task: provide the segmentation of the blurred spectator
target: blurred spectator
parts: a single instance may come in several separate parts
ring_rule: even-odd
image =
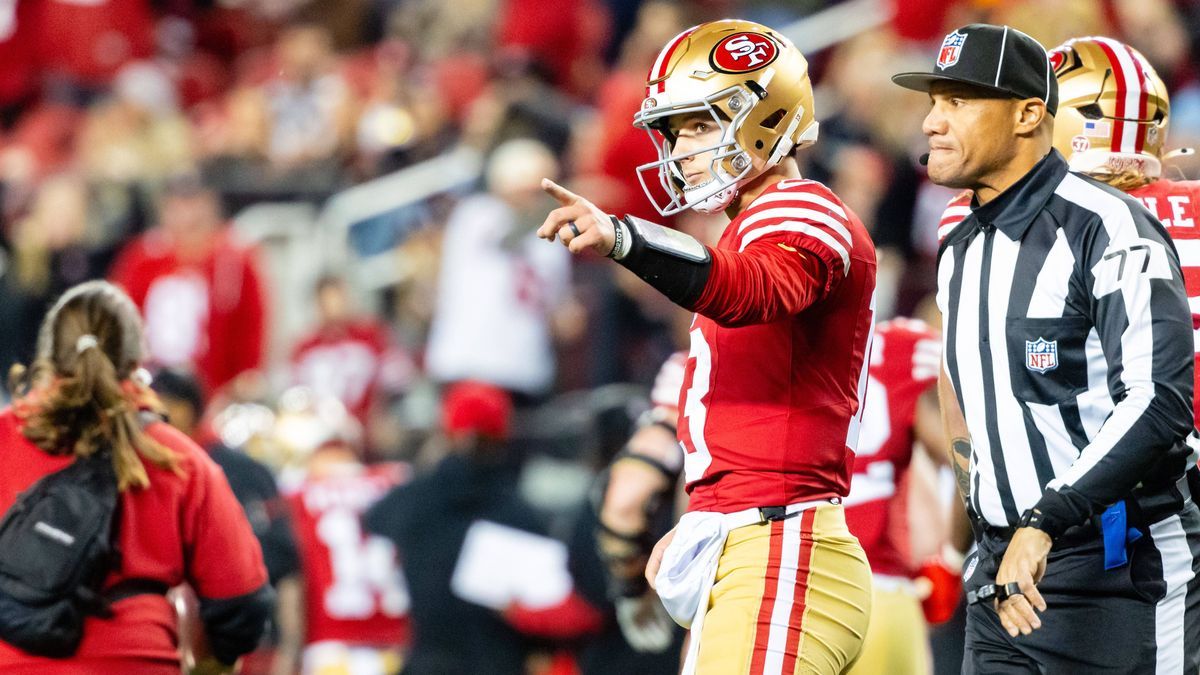
[[[29,104],[36,92],[37,76],[35,38],[32,21],[34,14],[34,3],[14,1],[0,4],[0,129],[6,130],[10,128],[25,106]]]
[[[364,516],[366,529],[394,541],[399,551],[411,596],[412,643],[404,674],[413,675],[487,672],[494,675],[523,675],[532,646],[529,636],[572,638],[600,627],[600,615],[573,591],[565,546],[544,536],[542,526],[533,509],[516,495],[517,463],[507,442],[513,405],[501,389],[477,383],[460,383],[447,390],[443,406],[443,422],[450,453],[429,472],[387,495]]]
[[[558,87],[581,98],[586,98],[604,71],[602,58],[610,31],[610,18],[603,3],[596,0],[501,0],[497,25],[497,45],[502,48],[517,48],[527,54],[529,58],[550,74],[552,82]]]
[[[365,426],[374,407],[386,396],[401,394],[414,376],[412,360],[394,343],[387,325],[378,318],[354,311],[347,282],[339,276],[327,275],[318,281],[314,292],[317,310],[317,324],[310,333],[300,338],[291,354],[292,384],[308,387],[318,395],[335,397]]]
[[[203,442],[200,431],[205,412],[205,399],[199,383],[191,373],[182,368],[164,368],[154,374],[151,385],[162,404],[169,424],[199,444]]]
[[[280,615],[285,627],[275,673],[293,673],[298,662],[304,675],[338,672],[353,675],[390,675],[399,672],[402,652],[407,642],[408,594],[391,540],[362,532],[360,516],[393,487],[408,481],[408,467],[392,463],[365,466],[352,446],[343,439],[334,439],[317,449],[309,459],[306,478],[297,491],[289,495],[287,503],[299,545],[303,586],[300,594],[281,596]]]
[[[534,234],[548,208],[539,180],[558,175],[557,162],[545,146],[534,140],[520,139],[501,144],[489,159],[486,174],[487,191],[462,200],[449,217],[443,240],[437,303],[430,334],[426,363],[428,374],[437,381],[481,380],[531,397],[545,395],[553,383],[555,372],[552,321],[555,312],[566,307],[571,296],[569,256],[563,248],[542,246]]]
[[[116,183],[147,182],[158,185],[168,176],[188,169],[193,161],[191,131],[187,121],[179,112],[179,104],[175,86],[167,73],[151,62],[136,62],[123,67],[116,76],[113,85],[112,96],[92,106],[86,114],[78,143],[79,160],[90,180]]]
[[[270,77],[260,85],[240,92],[243,123],[251,135],[248,139],[252,145],[244,150],[266,158],[274,169],[286,170],[341,157],[351,137],[355,110],[348,85],[336,69],[337,60],[328,31],[319,25],[299,24],[284,30],[280,35],[274,50],[274,68]]]
[[[122,65],[132,60],[150,58],[154,52],[154,20],[150,0],[94,0],[86,2],[75,0],[42,0],[31,4],[38,8],[34,20],[35,42],[40,63],[60,89],[60,93],[79,103],[84,103],[110,83]]]
[[[161,224],[125,247],[110,272],[111,279],[125,288],[142,311],[151,362],[161,366],[192,365],[207,393],[216,391],[238,376],[261,367],[267,328],[267,303],[262,286],[257,251],[238,242],[223,224],[216,195],[193,174],[180,174],[169,179],[162,205]]]
[[[388,41],[348,62],[344,70],[351,85],[359,92],[356,97],[364,102],[355,129],[356,170],[361,177],[373,177],[434,156],[456,140],[451,130],[457,113],[447,108],[443,78],[431,69],[414,70],[415,49],[398,41]],[[445,74],[445,78],[472,90],[473,97],[486,85],[486,74],[469,65],[470,59],[458,58],[447,64],[440,64],[438,69],[448,66],[456,71]]]
[[[599,86],[596,95],[597,119],[583,121],[582,128],[572,139],[576,142],[572,152],[577,171],[597,183],[597,204],[606,211],[617,214],[629,214],[657,221],[662,219],[645,197],[636,172],[637,166],[658,160],[654,141],[645,131],[632,126],[633,115],[640,109],[645,96],[646,78],[662,46],[686,27],[686,16],[678,4],[661,0],[653,0],[642,5],[637,15],[637,23],[622,46],[618,62]]]
[[[12,232],[11,249],[6,261],[0,265],[0,323],[6,327],[0,334],[0,368],[6,368],[16,362],[28,362],[33,354],[37,328],[50,303],[68,288],[101,275],[106,268],[112,255],[111,249],[92,245],[90,240],[88,187],[77,175],[63,174],[48,179],[41,184],[27,216],[16,222]]]

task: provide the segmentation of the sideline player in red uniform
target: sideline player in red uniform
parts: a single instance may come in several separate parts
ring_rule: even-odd
[[[337,672],[349,675],[390,675],[400,671],[401,649],[407,639],[407,619],[409,599],[392,541],[365,532],[361,524],[362,515],[390,490],[408,480],[407,466],[394,463],[364,465],[351,445],[344,439],[337,436],[316,449],[308,461],[306,478],[286,499],[295,533],[303,581],[303,600],[292,612],[303,617],[303,625],[291,629],[302,634],[301,674]],[[291,663],[295,654],[280,654]]]
[[[674,625],[664,613],[658,597],[647,585],[645,567],[653,547],[665,528],[674,523],[679,480],[683,467],[683,453],[676,437],[679,393],[682,388],[688,356],[685,351],[672,353],[660,368],[650,393],[651,408],[639,421],[639,425],[623,449],[610,463],[598,509],[597,547],[607,567],[610,588],[617,620],[626,642],[637,652],[664,653],[674,640]]]
[[[856,454],[851,493],[845,501],[847,523],[866,551],[873,574],[872,618],[860,658],[848,672],[854,675],[869,675],[874,673],[923,674],[929,670],[928,637],[917,583],[919,560],[914,560],[908,524],[909,491],[904,484],[924,476],[908,476],[916,447],[922,448],[938,467],[948,462],[936,389],[941,350],[940,337],[924,322],[913,319],[896,319],[877,325],[871,352],[865,412]],[[949,517],[947,513],[941,524],[932,521],[928,526],[944,530]],[[945,539],[945,533],[936,533],[936,539]]]
[[[538,236],[561,239],[575,254],[590,250],[613,258],[678,304],[695,312],[679,422],[690,505],[679,525],[657,545],[646,570],[672,616],[693,629],[685,673],[839,673],[857,657],[870,612],[870,571],[862,549],[847,529],[840,500],[847,495],[867,378],[865,358],[872,334],[876,263],[873,244],[858,218],[824,185],[801,178],[791,151],[814,143],[817,133],[807,62],[791,42],[765,26],[743,21],[718,21],[691,28],[669,42],[649,73],[647,97],[634,123],[648,132],[661,158],[638,169],[647,193],[664,216],[690,208],[705,212],[725,211],[732,219],[715,247],[642,219],[610,217],[588,201],[547,180],[542,184],[563,206],[549,214]]]

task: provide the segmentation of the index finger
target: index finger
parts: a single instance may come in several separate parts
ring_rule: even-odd
[[[578,200],[578,196],[570,191],[547,178],[544,178],[541,183],[542,189],[553,197],[563,205],[566,206],[573,204]]]

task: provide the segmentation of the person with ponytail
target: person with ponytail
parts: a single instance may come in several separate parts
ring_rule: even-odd
[[[113,540],[121,556],[103,586],[107,589],[132,579],[168,588],[186,582],[195,590],[211,654],[203,668],[212,673],[229,667],[257,645],[271,610],[272,598],[259,545],[222,472],[197,445],[162,421],[161,408],[140,371],[144,342],[138,310],[126,294],[113,284],[96,280],[69,289],[52,308],[40,327],[36,359],[30,368],[14,367],[9,379],[15,402],[0,413],[0,510],[7,511],[19,495],[44,476],[63,469],[77,458],[109,451],[120,492]],[[31,655],[0,640],[0,673],[179,674],[175,611],[162,593],[142,593],[114,601],[111,618],[87,617],[79,650],[69,658],[57,659]]]

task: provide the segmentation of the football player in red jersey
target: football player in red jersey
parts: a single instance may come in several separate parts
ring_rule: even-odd
[[[936,466],[946,465],[948,458],[936,390],[941,351],[940,338],[926,323],[913,319],[896,319],[877,325],[871,351],[865,412],[857,451],[850,495],[845,501],[847,523],[866,551],[873,573],[873,613],[860,658],[848,672],[855,675],[869,675],[874,673],[923,674],[929,670],[928,639],[918,584],[920,557],[939,553],[935,549],[916,555],[910,540],[908,504],[915,481],[926,480],[925,476],[910,473],[915,447],[921,447]],[[947,541],[949,515],[927,514],[923,527],[936,530],[929,539]]]
[[[1162,178],[1162,160],[1190,151],[1165,152],[1170,108],[1167,87],[1143,55],[1128,45],[1106,37],[1087,37],[1070,40],[1049,52],[1060,90],[1060,108],[1055,120],[1053,145],[1068,159],[1069,167],[1135,196],[1160,220],[1177,248],[1195,328],[1200,329],[1200,207],[1200,181],[1175,181]],[[1200,350],[1200,332],[1196,332],[1194,342]]]
[[[646,571],[673,617],[693,630],[685,673],[839,673],[857,657],[870,612],[870,570],[861,547],[847,529],[840,501],[848,492],[867,376],[865,358],[872,334],[876,263],[873,244],[859,219],[824,185],[801,178],[792,150],[812,144],[818,135],[806,60],[789,40],[763,25],[733,20],[708,23],[686,30],[666,44],[648,75],[646,99],[634,122],[649,133],[660,160],[638,168],[644,188],[661,213],[725,211],[731,220],[715,247],[645,220],[609,216],[587,200],[547,180],[543,185],[560,203],[538,231],[544,239],[560,238],[574,254],[589,250],[613,258],[682,307],[695,311],[678,427],[691,503],[679,525],[656,546]]]
[[[366,533],[360,524],[362,514],[394,487],[405,482],[409,476],[407,466],[395,463],[362,464],[347,434],[321,428],[323,418],[310,410],[337,404],[335,400],[312,398],[309,404],[282,411],[275,428],[286,436],[286,429],[302,429],[310,436],[328,434],[308,459],[305,478],[286,499],[295,534],[303,582],[302,598],[281,599],[281,604],[290,601],[297,605],[280,617],[300,620],[300,625],[287,627],[275,672],[290,671],[296,659],[295,648],[300,647],[300,672],[306,675],[334,672],[350,675],[391,675],[400,671],[402,647],[406,641],[409,599],[393,544],[384,538]]]
[[[610,464],[598,507],[597,547],[607,567],[610,593],[623,637],[634,650],[645,653],[661,653],[668,650],[674,638],[674,627],[654,592],[648,588],[644,570],[654,544],[665,528],[674,523],[675,496],[683,466],[683,453],[677,440],[678,399],[683,383],[688,354],[680,351],[671,355],[659,370],[650,394],[652,408],[640,419],[638,428]]]

